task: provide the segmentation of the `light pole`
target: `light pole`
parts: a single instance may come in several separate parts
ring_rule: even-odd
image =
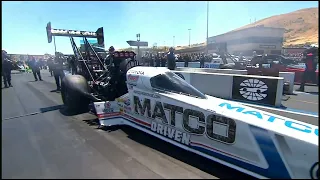
[[[207,1],[207,28],[206,43],[206,54],[208,54],[208,32],[209,26],[208,28],[209,22],[209,1]]]
[[[173,47],[175,47],[175,36],[173,36]]]
[[[189,33],[189,48],[191,46],[190,41],[190,33],[191,29],[188,29]]]
[[[138,60],[140,60],[140,48],[139,44],[140,40],[140,33],[139,33],[137,34],[136,35],[138,44],[137,48],[138,54],[137,52]]]
[[[53,36],[54,40],[54,44],[55,54],[57,52],[56,49],[56,45],[55,36]]]

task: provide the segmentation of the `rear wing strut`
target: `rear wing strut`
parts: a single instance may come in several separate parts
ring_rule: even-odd
[[[104,44],[104,38],[103,27],[98,28],[96,32],[86,31],[73,30],[59,29],[55,29],[51,28],[51,22],[50,22],[48,23],[47,24],[46,29],[48,41],[48,43],[51,43],[52,41],[52,37],[55,36],[59,36],[76,37],[80,37],[93,38],[97,38],[98,44],[100,45]]]

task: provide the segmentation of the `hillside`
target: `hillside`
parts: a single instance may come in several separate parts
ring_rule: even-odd
[[[266,27],[272,27],[285,28],[285,39],[284,46],[295,45],[300,45],[304,44],[308,42],[312,44],[318,44],[319,17],[318,13],[318,8],[306,8],[308,9],[303,9],[289,13],[274,16],[260,20],[255,23],[250,24],[234,30],[233,31],[251,27],[260,25],[264,25]]]

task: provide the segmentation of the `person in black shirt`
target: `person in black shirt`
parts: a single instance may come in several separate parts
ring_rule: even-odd
[[[174,50],[172,47],[169,49],[169,53],[167,55],[167,63],[168,69],[173,70],[174,70],[176,66],[175,57]]]
[[[161,60],[161,67],[165,67],[166,65],[166,58],[164,53],[162,53]]]
[[[182,54],[180,54],[178,58],[178,62],[182,62],[183,60]]]
[[[75,56],[71,56],[73,57],[70,57],[70,61],[69,61],[72,74],[73,75],[75,75],[77,73],[76,60]]]
[[[304,91],[305,84],[307,80],[311,80],[311,81],[315,82],[316,74],[315,72],[316,70],[317,63],[316,58],[318,55],[318,49],[316,48],[311,48],[304,51],[304,57],[303,61],[305,62],[305,66],[306,66],[305,70],[303,74],[301,84],[299,89],[297,90],[300,91]],[[319,82],[316,83],[319,84]]]
[[[184,67],[188,67],[188,64],[190,60],[188,56],[186,55],[184,58]]]
[[[204,68],[205,60],[207,58],[203,55],[201,55],[200,58],[200,68]]]
[[[31,68],[36,82],[37,80],[38,82],[38,77],[41,82],[42,80],[40,72],[40,63],[36,61],[34,57],[30,57],[31,60],[29,61],[29,65]]]
[[[2,74],[5,87],[5,88],[12,87],[11,80],[11,71],[13,67],[13,65],[11,61],[10,60],[9,56],[8,56],[6,51],[2,50]]]
[[[62,82],[63,68],[63,61],[61,57],[56,55],[55,58],[53,66],[54,68],[53,67],[53,72],[57,88],[56,91],[60,91],[61,90],[60,79]]]
[[[52,58],[50,57],[47,61],[47,63],[49,70],[51,76],[53,76],[53,63],[54,63]]]
[[[160,67],[161,58],[159,52],[156,57],[156,67]]]

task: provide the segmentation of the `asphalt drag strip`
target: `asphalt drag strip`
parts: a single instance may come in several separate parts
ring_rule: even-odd
[[[2,178],[9,178],[123,178],[148,179],[161,178],[198,179],[229,178],[253,178],[249,176],[184,150],[130,127],[117,127],[97,129],[97,121],[95,116],[88,113],[73,115],[68,114],[64,111],[60,93],[52,91],[56,88],[53,78],[47,71],[42,71],[43,81],[34,82],[32,74],[12,74],[12,88],[2,89]]]

